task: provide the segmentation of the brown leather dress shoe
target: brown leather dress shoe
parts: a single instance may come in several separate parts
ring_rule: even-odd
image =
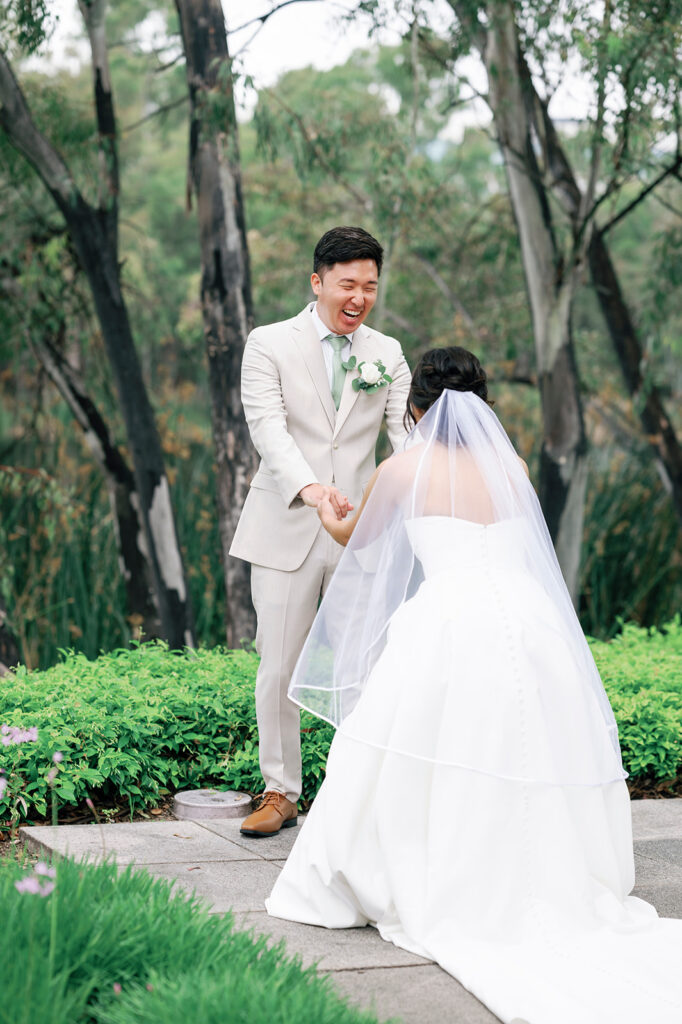
[[[280,793],[275,791],[266,791],[261,799],[257,810],[246,818],[240,829],[242,835],[253,837],[265,837],[277,835],[281,829],[295,826],[297,822],[297,806]]]

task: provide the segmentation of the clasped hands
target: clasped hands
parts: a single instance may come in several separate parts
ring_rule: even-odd
[[[331,510],[337,520],[342,521],[354,507],[349,501],[336,487],[314,483],[302,488],[299,494],[305,505],[318,509],[318,513],[323,519],[323,513]]]

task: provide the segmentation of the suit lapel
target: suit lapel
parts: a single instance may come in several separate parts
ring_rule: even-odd
[[[304,309],[300,315],[295,319],[293,326],[295,342],[302,356],[331,426],[333,428],[337,414],[332,397],[321,343],[316,332],[308,309]]]
[[[357,370],[349,371],[346,375],[334,429],[334,436],[336,436],[346,420],[359,397],[362,392],[353,390],[352,381],[358,376]],[[354,334],[351,350],[351,355],[355,356],[358,363],[365,361],[373,361],[379,357],[375,350],[377,344],[373,344],[371,332],[362,324]],[[371,400],[371,396],[363,395],[364,401]]]

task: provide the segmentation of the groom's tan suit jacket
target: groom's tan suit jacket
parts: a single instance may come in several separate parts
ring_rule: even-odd
[[[242,401],[251,436],[262,462],[253,478],[230,551],[232,555],[258,565],[286,571],[298,569],[310,551],[321,526],[315,509],[304,506],[298,492],[310,483],[333,484],[357,507],[375,467],[375,446],[384,416],[393,450],[401,446],[405,436],[403,421],[411,376],[398,340],[362,325],[354,332],[351,351],[357,362],[381,360],[393,382],[371,394],[351,388],[358,371],[347,371],[338,411],[334,408],[322,347],[308,307],[291,320],[257,328],[248,337],[242,365]]]

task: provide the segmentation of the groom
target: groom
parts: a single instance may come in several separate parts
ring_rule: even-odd
[[[383,253],[380,243],[360,227],[337,227],[326,232],[315,247],[311,283],[316,299],[291,320],[256,328],[247,339],[242,366],[242,401],[253,444],[262,458],[252,482],[229,553],[252,563],[252,595],[258,622],[256,644],[261,660],[255,686],[261,770],[266,788],[257,810],[244,821],[240,832],[250,836],[273,836],[283,827],[295,826],[301,786],[300,718],[298,707],[288,699],[287,690],[294,666],[342,551],[317,519],[316,508],[322,497],[329,497],[339,519],[360,502],[364,488],[375,470],[375,446],[384,417],[394,450],[405,438],[403,419],[411,375],[398,341],[363,325],[375,302]],[[385,377],[374,364],[379,360],[385,367]],[[363,377],[356,366],[365,362]],[[352,368],[343,367],[354,356]],[[375,377],[379,386],[369,389]]]

